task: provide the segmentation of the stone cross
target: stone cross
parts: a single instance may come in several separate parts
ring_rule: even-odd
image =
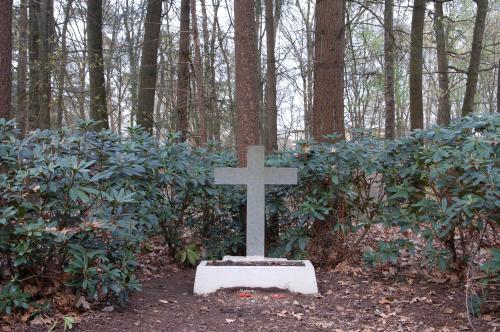
[[[264,257],[265,221],[265,184],[281,185],[290,184],[297,184],[297,168],[266,168],[264,165],[265,159],[264,154],[265,150],[263,146],[249,146],[247,152],[247,168],[215,168],[215,184],[235,184],[247,186],[247,223],[246,244],[247,248],[246,252],[247,256],[259,256]]]

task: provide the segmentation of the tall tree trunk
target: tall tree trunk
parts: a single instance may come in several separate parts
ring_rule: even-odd
[[[11,116],[11,84],[12,50],[12,0],[2,0],[0,4],[0,46],[1,44],[0,53],[0,118],[5,118],[9,119]]]
[[[477,7],[476,18],[474,28],[471,53],[467,76],[466,88],[462,110],[462,116],[466,116],[474,111],[474,101],[476,93],[481,56],[482,47],[488,6],[488,0],[476,0]]]
[[[178,62],[177,84],[176,123],[176,130],[182,134],[182,140],[186,139],[189,124],[188,115],[189,79],[189,49],[190,31],[189,27],[190,23],[190,0],[181,0],[181,11],[180,34]]]
[[[216,17],[215,17],[214,21],[215,25],[214,34],[217,37],[219,48],[221,52],[226,71],[226,78],[225,82],[227,91],[229,116],[230,126],[229,141],[233,142],[236,146],[236,134],[237,130],[236,117],[236,104],[234,100],[233,83],[233,77],[230,59],[224,42],[223,32],[221,30],[220,26]],[[221,120],[219,115],[218,120],[219,130],[221,121]]]
[[[500,58],[498,61],[497,76],[498,74],[497,81],[497,112],[499,112],[500,114]]]
[[[144,31],[144,39],[141,62],[140,73],[139,97],[138,104],[137,123],[144,127],[151,135],[153,133],[154,121],[154,107],[157,76],[157,63],[161,23],[162,9],[162,0],[148,0],[147,5],[147,11]]]
[[[423,108],[422,83],[423,67],[423,34],[425,15],[426,0],[414,0],[414,4],[412,17],[411,32],[410,59],[410,71],[409,75],[410,85],[410,129],[424,129]]]
[[[129,19],[130,8],[128,0],[126,0],[125,6],[127,10],[127,12],[124,16],[125,37],[127,44],[127,48],[130,71],[130,97],[131,101],[130,118],[129,124],[132,126],[134,125],[135,118],[137,114],[138,102],[138,71],[137,56],[134,41],[135,43],[135,39],[133,35],[134,26],[131,26]]]
[[[65,79],[67,74],[67,70],[66,68],[68,55],[67,44],[67,33],[71,10],[74,0],[68,0],[64,8],[64,20],[62,29],[61,34],[61,53],[59,62],[57,79],[58,85],[56,111],[57,109],[57,128],[62,128],[63,117],[64,111],[64,91]]]
[[[164,98],[166,89],[166,80],[165,76],[166,68],[166,63],[164,55],[166,50],[161,48],[159,50],[160,56],[160,60],[158,66],[157,71],[160,76],[158,82],[160,88],[157,95],[157,102],[155,106],[155,138],[159,141],[161,137],[161,132],[162,128],[166,127],[165,122],[162,116],[162,111],[161,113]]]
[[[257,74],[258,88],[258,99],[257,106],[259,114],[259,119],[260,131],[261,136],[259,140],[260,144],[265,145],[267,140],[266,131],[267,121],[263,103],[264,93],[263,75],[262,60],[261,53],[262,55],[262,43],[261,26],[262,12],[263,14],[262,5],[262,0],[253,0],[254,4],[255,20],[254,19],[255,28],[257,39],[256,38],[257,61],[257,66],[258,70]]]
[[[344,0],[317,0],[316,9],[315,53],[314,68],[314,85],[313,118],[312,124],[313,128],[313,136],[316,140],[320,141],[324,140],[324,136],[330,134],[337,133],[344,137],[345,130],[344,125],[344,59],[345,37],[345,4]]]
[[[40,5],[39,0],[29,0],[29,94],[28,117],[28,124],[29,122],[28,130],[34,129],[39,127],[40,103],[40,90],[39,83],[40,79],[39,64],[39,46],[40,40],[39,27]]]
[[[40,59],[39,63],[40,73],[40,81],[39,85],[40,93],[40,110],[38,123],[39,129],[50,129],[51,121],[50,122],[51,94],[51,49],[53,45],[52,39],[53,37],[53,0],[40,0],[40,17],[39,21],[40,27],[39,26],[40,36],[40,48],[39,55]]]
[[[439,0],[435,2],[435,11],[434,24],[436,40],[438,72],[439,92],[439,100],[437,122],[440,125],[447,125],[450,121],[450,110],[449,89],[448,66],[448,59],[445,33],[443,21],[444,21],[443,8],[443,2]]]
[[[201,144],[207,144],[207,118],[205,96],[204,70],[203,69],[202,59],[200,47],[200,42],[196,10],[196,0],[191,0],[191,9],[192,29],[194,49],[195,54],[194,57],[194,67],[196,86],[196,108],[200,123],[199,127]]]
[[[393,12],[394,0],[385,0],[384,17],[384,25],[385,29],[384,40],[384,60],[385,66],[384,70],[385,86],[385,139],[393,139],[395,136],[395,110],[394,63],[394,57],[395,43],[393,25]]]
[[[104,71],[103,54],[102,23],[102,0],[87,0],[87,41],[90,87],[90,118],[99,122],[96,129],[109,129],[107,109]]]
[[[215,31],[216,25],[214,20],[212,28],[212,35],[210,35],[208,25],[208,18],[206,8],[206,0],[201,0],[202,23],[203,37],[205,84],[206,84],[205,89],[205,102],[207,109],[207,125],[208,137],[211,139],[220,140],[220,120],[218,117],[216,98],[215,73],[215,44],[216,40]],[[216,16],[218,11],[219,1],[214,4],[214,16]]]
[[[27,65],[28,57],[27,53],[28,45],[28,0],[20,0],[19,19],[19,26],[20,30],[19,35],[19,52],[17,76],[17,83],[16,100],[17,104],[16,111],[16,115],[17,125],[23,135],[27,133],[28,128],[27,117],[28,113],[27,106]]]
[[[266,103],[265,107],[267,120],[267,130],[266,151],[270,152],[278,150],[277,127],[277,107],[276,102],[277,88],[275,50],[275,23],[273,9],[273,0],[265,0],[265,19],[266,39],[267,65],[266,88],[265,95]]]
[[[258,76],[257,45],[257,34],[255,20],[255,9],[254,2],[246,0],[235,0],[234,6],[235,34],[236,85],[237,129],[236,139],[237,153],[239,162],[242,167],[246,166],[246,154],[248,146],[259,144],[260,140],[260,126],[258,104],[259,90]]]
[[[301,77],[303,89],[304,119],[304,130],[305,138],[308,139],[312,136],[313,108],[313,68],[314,46],[313,25],[311,21],[311,0],[306,0],[306,7],[305,11],[302,9],[300,0],[296,0],[296,6],[300,13],[303,22],[305,26],[306,44],[306,63],[301,65]]]

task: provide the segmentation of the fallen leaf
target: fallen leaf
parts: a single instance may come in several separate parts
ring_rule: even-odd
[[[443,284],[449,281],[451,279],[447,278],[432,278],[428,280],[429,282],[434,283]]]
[[[114,307],[115,306],[112,305],[104,307],[101,311],[104,312],[110,312],[114,311]]]
[[[30,325],[49,325],[53,323],[53,319],[48,317],[44,317],[41,315],[38,316],[32,320],[31,319]]]
[[[391,304],[395,301],[389,299],[386,297],[385,297],[381,299],[377,302],[382,305],[387,304]]]
[[[80,308],[85,310],[89,310],[90,308],[90,304],[89,304],[84,296],[80,296],[78,300],[75,305],[76,308]]]
[[[287,310],[283,310],[280,312],[275,314],[278,316],[281,317],[286,317],[286,315],[288,312]]]
[[[334,324],[333,322],[319,321],[321,322],[316,322],[314,325],[320,328],[331,328]]]
[[[387,318],[388,316],[380,310],[379,309],[375,309],[375,315],[383,318]]]
[[[415,297],[408,303],[412,304],[418,302],[423,302],[428,300],[428,298],[426,297]]]

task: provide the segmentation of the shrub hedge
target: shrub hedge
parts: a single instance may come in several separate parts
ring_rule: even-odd
[[[93,132],[93,122],[83,121],[71,128],[55,131],[37,131],[21,139],[11,121],[0,120],[0,265],[1,271],[0,312],[8,313],[27,307],[44,296],[42,292],[26,292],[26,285],[36,283],[54,288],[69,287],[76,293],[95,300],[117,299],[125,303],[129,291],[139,289],[134,273],[141,244],[153,235],[161,234],[172,255],[183,261],[194,263],[199,255],[214,259],[228,253],[241,252],[244,243],[239,210],[246,198],[243,186],[213,186],[212,168],[237,166],[233,152],[220,149],[214,144],[198,148],[179,142],[175,133],[159,143],[139,128],[131,128],[122,137],[107,131]],[[299,182],[298,186],[269,186],[266,194],[267,244],[270,255],[302,257],[310,254],[333,266],[356,253],[374,225],[398,229],[399,238],[390,242],[381,242],[363,254],[365,261],[373,265],[388,262],[396,263],[402,249],[413,251],[415,245],[408,234],[413,233],[425,241],[424,255],[430,263],[445,269],[462,270],[482,245],[488,245],[484,234],[499,227],[500,181],[498,166],[500,115],[494,114],[464,118],[446,127],[414,132],[407,137],[391,141],[377,139],[362,131],[355,132],[352,139],[331,144],[300,141],[295,148],[267,157],[267,166],[299,167]],[[495,278],[499,272],[498,249],[492,248],[493,259],[482,268]]]

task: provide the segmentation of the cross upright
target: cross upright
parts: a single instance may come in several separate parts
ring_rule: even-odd
[[[247,150],[247,168],[215,168],[215,184],[222,184],[247,185],[247,209],[246,255],[264,257],[265,221],[265,184],[271,184],[278,185],[297,184],[297,168],[268,168],[264,166],[265,158],[264,154],[265,150],[263,146],[249,146]]]

